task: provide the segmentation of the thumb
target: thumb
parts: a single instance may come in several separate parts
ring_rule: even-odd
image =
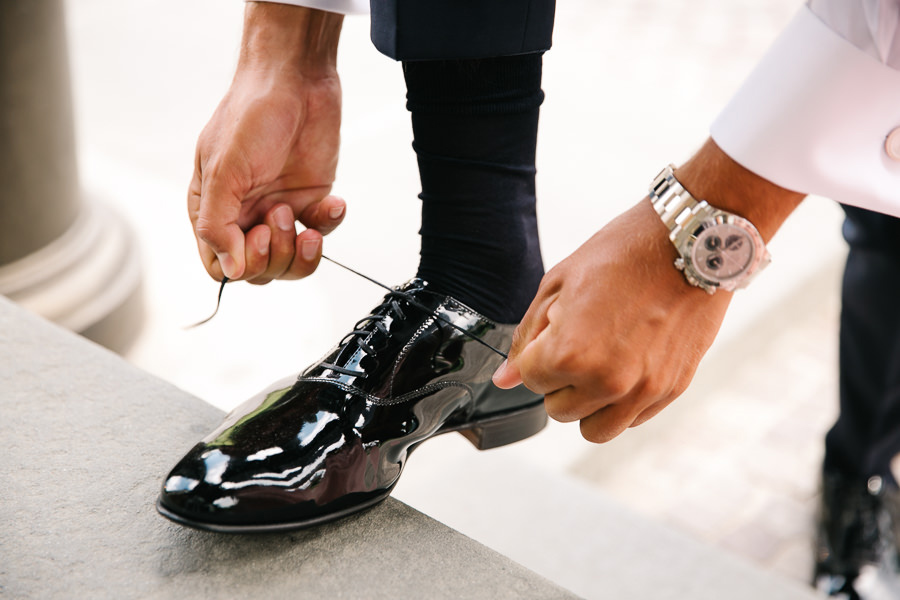
[[[518,362],[521,354],[525,349],[548,325],[547,309],[555,299],[555,295],[544,296],[539,289],[538,296],[529,307],[521,321],[513,333],[511,345],[507,358],[494,373],[492,380],[495,385],[502,389],[509,389],[523,383],[521,372]]]
[[[518,367],[515,362],[511,362],[512,359],[506,359],[500,366],[493,375],[492,380],[495,385],[502,389],[510,389],[518,385],[522,384],[522,378]]]
[[[206,245],[215,256],[214,260],[210,257],[210,263],[218,262],[224,276],[233,280],[238,279],[243,275],[245,268],[245,234],[236,222],[240,213],[241,198],[231,190],[216,181],[207,184],[205,180],[202,189],[199,209],[194,225],[195,233],[201,245]]]

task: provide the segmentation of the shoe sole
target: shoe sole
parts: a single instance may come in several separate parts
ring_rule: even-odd
[[[392,488],[385,493],[348,509],[297,522],[288,522],[265,524],[231,525],[207,522],[190,519],[171,511],[161,504],[161,500],[157,499],[156,510],[163,516],[176,523],[199,530],[217,533],[238,534],[258,534],[288,532],[313,527],[344,518],[371,508],[387,499],[391,493]]]
[[[478,450],[486,450],[510,444],[527,438],[541,431],[548,421],[543,400],[533,404],[468,423],[441,428],[432,436],[410,447],[410,452],[423,442],[445,433],[458,432],[473,444]],[[350,508],[305,520],[279,523],[238,525],[213,523],[191,519],[169,510],[157,499],[156,508],[159,514],[176,523],[203,531],[237,534],[274,533],[292,531],[309,528],[338,520],[369,509],[386,500],[393,490],[393,486],[382,495],[370,499]]]

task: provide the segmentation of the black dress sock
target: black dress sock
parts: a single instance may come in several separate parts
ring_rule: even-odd
[[[420,263],[417,276],[427,281],[437,291],[450,295],[490,318],[501,323],[516,323],[522,318],[535,294],[543,273],[535,210],[535,155],[539,108],[544,96],[540,86],[542,59],[540,53],[510,57],[470,60],[407,62],[403,64],[414,135],[413,147],[417,155],[422,187],[422,214]]]

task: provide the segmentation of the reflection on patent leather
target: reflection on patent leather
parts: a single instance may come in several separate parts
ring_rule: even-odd
[[[450,297],[431,292],[424,281],[414,280],[392,291],[323,358],[296,377],[278,383],[235,410],[220,427],[198,444],[177,464],[165,481],[158,505],[161,514],[184,525],[217,531],[247,532],[295,529],[325,522],[363,510],[388,497],[411,452],[421,442],[441,433],[459,431],[479,449],[488,449],[521,440],[541,430],[547,421],[542,398],[522,387],[505,391],[492,386],[491,376],[508,348],[516,325],[494,323]]]

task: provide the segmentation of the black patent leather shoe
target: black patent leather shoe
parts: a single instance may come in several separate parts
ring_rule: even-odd
[[[191,450],[166,477],[157,507],[164,516],[184,525],[221,532],[258,532],[296,529],[334,520],[374,505],[389,496],[412,450],[423,441],[446,432],[460,432],[479,449],[494,448],[529,437],[542,429],[547,419],[542,397],[522,387],[504,391],[492,385],[490,377],[503,359],[494,349],[508,350],[515,325],[494,323],[450,297],[431,292],[424,281],[414,280],[387,294],[383,302],[358,324],[327,356],[294,378],[280,382],[242,405],[227,417],[224,423]]]
[[[871,482],[849,479],[838,473],[824,472],[822,482],[822,495],[818,518],[813,585],[827,596],[849,600],[861,600],[854,585],[862,569],[867,566],[879,564],[886,549],[884,531],[885,514],[880,495],[870,488]]]

